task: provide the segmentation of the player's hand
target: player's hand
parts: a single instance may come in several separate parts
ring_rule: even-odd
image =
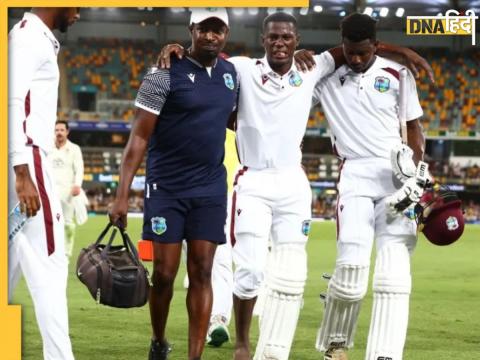
[[[404,183],[402,187],[393,194],[386,198],[386,202],[392,214],[397,214],[402,213],[409,207],[413,204],[418,203],[418,202],[423,194],[424,190],[422,186],[418,184],[415,177],[412,177]]]
[[[115,201],[111,204],[110,209],[108,213],[110,222],[111,223],[121,229],[126,229],[127,225],[128,202],[128,199],[115,199]]]
[[[424,58],[414,51],[408,48],[403,48],[402,52],[404,57],[405,64],[412,72],[415,78],[419,78],[419,69],[425,70],[429,79],[432,84],[436,82],[435,81],[433,71],[429,64]]]
[[[314,58],[314,52],[309,50],[302,49],[297,51],[296,51],[294,55],[295,64],[297,68],[297,70],[304,72],[306,72],[312,70],[316,65]]]
[[[394,174],[397,179],[403,182],[412,177],[415,176],[416,171],[416,167],[413,158],[413,151],[408,145],[400,144],[391,149],[390,157],[391,159],[391,163]]]
[[[41,206],[39,195],[36,187],[30,175],[29,169],[27,164],[22,164],[14,167],[16,177],[16,181],[15,186],[17,195],[20,205],[21,212],[26,214],[27,217],[32,217],[36,215]]]
[[[81,187],[76,185],[74,185],[71,190],[71,195],[73,196],[77,196],[79,195],[81,191]]]
[[[164,46],[161,51],[157,59],[157,67],[161,68],[162,69],[169,69],[171,63],[170,59],[173,54],[177,56],[177,58],[182,59],[183,56],[185,52],[185,50],[181,45],[177,44],[169,44],[165,46]]]

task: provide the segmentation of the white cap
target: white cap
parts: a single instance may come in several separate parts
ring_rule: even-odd
[[[229,22],[228,21],[228,16],[226,8],[218,8],[212,7],[210,8],[191,8],[190,24],[197,24],[202,22],[210,18],[217,18],[219,19],[228,26]]]

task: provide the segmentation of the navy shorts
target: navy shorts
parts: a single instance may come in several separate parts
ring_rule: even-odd
[[[145,240],[151,240],[162,243],[180,243],[183,239],[190,240],[207,240],[217,244],[222,244],[226,243],[225,227],[227,212],[227,196],[221,196],[201,197],[181,199],[169,199],[159,198],[154,195],[144,199],[144,217],[142,238]]]

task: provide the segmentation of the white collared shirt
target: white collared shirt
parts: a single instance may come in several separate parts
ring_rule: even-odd
[[[332,142],[336,151],[340,157],[348,159],[375,157],[389,158],[391,148],[395,145],[401,143],[400,130],[398,116],[399,72],[404,66],[390,60],[376,56],[376,60],[365,73],[355,73],[346,65],[341,66],[332,74],[324,79],[316,86],[314,94],[314,103],[320,101],[332,133]],[[407,83],[407,121],[413,120],[422,116],[423,111],[419,103],[414,76],[408,70]]]
[[[57,57],[60,46],[52,32],[39,17],[32,13],[27,12],[21,21],[14,26],[9,34],[9,85],[8,96],[9,118],[9,160],[12,166],[26,164],[31,153],[30,146],[35,145],[48,152],[54,143],[54,130],[56,118],[59,80],[59,72]]]
[[[308,118],[314,86],[321,78],[334,71],[334,60],[328,51],[314,57],[317,65],[312,71],[305,73],[297,71],[294,64],[288,72],[282,76],[274,72],[270,67],[265,56],[261,59],[253,59],[245,57],[232,57],[227,60],[234,64],[238,75],[240,86],[240,93],[238,103],[238,109],[236,137],[240,161],[242,165],[258,169],[269,168],[283,168],[301,165],[301,142],[304,135]]]
[[[83,181],[84,173],[84,166],[83,159],[80,147],[68,140],[63,146],[58,149],[55,145],[48,154],[48,159],[50,162],[53,173],[53,177],[56,185],[62,198],[69,195],[73,186],[81,186]]]

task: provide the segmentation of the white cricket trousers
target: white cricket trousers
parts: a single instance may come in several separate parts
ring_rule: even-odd
[[[233,289],[232,249],[229,229],[229,225],[231,221],[231,197],[229,193],[228,199],[226,229],[226,237],[227,243],[217,246],[213,263],[212,275],[213,302],[212,307],[211,318],[219,315],[225,318],[228,326],[230,322],[233,304],[233,299],[232,295]]]
[[[234,275],[234,294],[241,299],[250,299],[256,297],[260,286],[263,281],[267,259],[269,238],[273,247],[288,244],[297,244],[305,246],[308,238],[311,216],[311,205],[312,195],[309,182],[303,169],[299,166],[291,168],[275,169],[269,168],[260,170],[244,167],[237,172],[232,201],[232,209],[231,232],[235,270]]]
[[[9,242],[8,275],[9,286],[8,291],[10,303],[15,288],[21,275],[24,275],[34,306],[36,317],[43,343],[43,356],[45,360],[74,360],[69,334],[66,290],[68,271],[68,262],[64,252],[64,224],[60,202],[55,190],[53,178],[44,152],[37,147],[32,147],[32,155],[28,162],[30,174],[40,196],[41,208],[35,217],[29,219],[22,230]],[[15,190],[15,174],[12,167],[9,167],[9,210],[13,209],[18,200]]]
[[[374,238],[378,252],[384,245],[397,243],[405,245],[411,254],[416,244],[416,223],[403,215],[392,215],[386,203],[386,197],[402,186],[394,176],[389,159],[375,158],[363,158],[361,159],[348,159],[342,164],[338,186],[337,213],[337,265],[369,265]]]

